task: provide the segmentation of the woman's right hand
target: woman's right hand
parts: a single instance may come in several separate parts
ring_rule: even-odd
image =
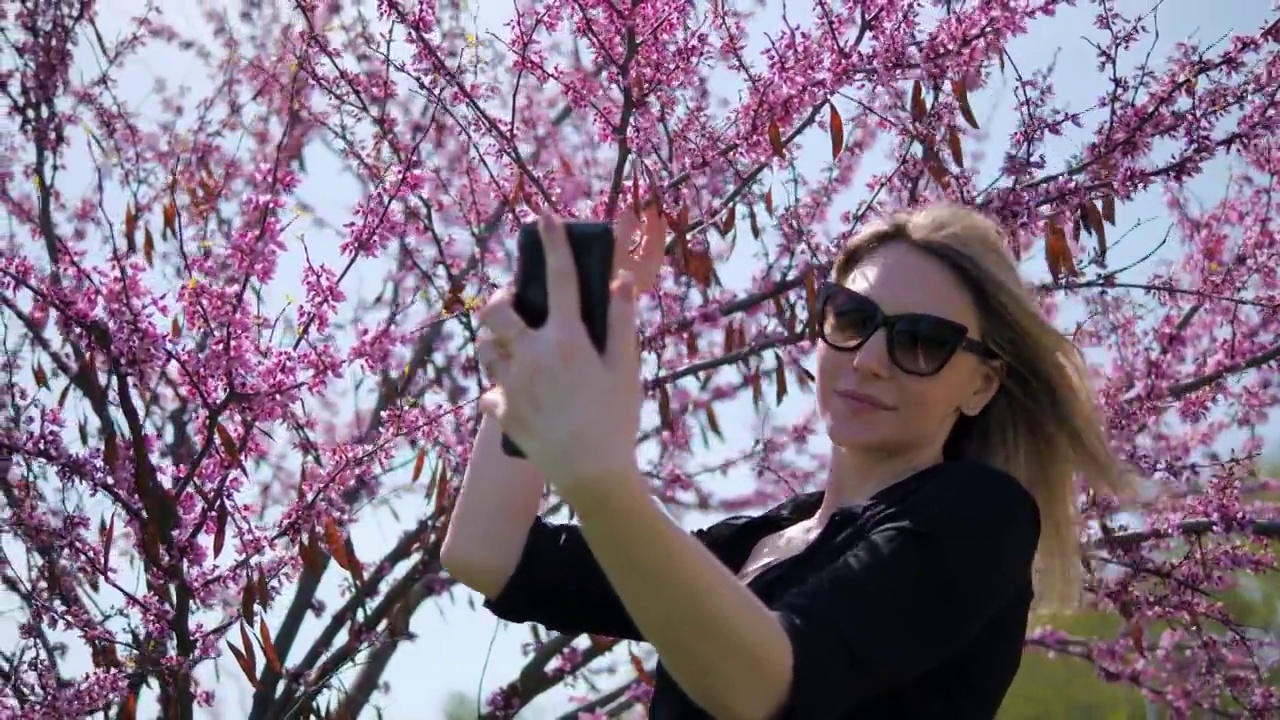
[[[488,597],[496,597],[517,565],[523,551],[527,532],[541,505],[544,481],[533,462],[507,456],[501,449],[501,428],[495,419],[487,414],[481,422],[453,511],[441,556],[442,561],[455,578]],[[614,225],[615,243],[613,269],[615,278],[620,270],[631,272],[636,295],[653,288],[664,260],[667,229],[665,218],[656,204],[650,204],[638,212],[628,207]],[[492,365],[496,356],[509,353],[509,348],[502,348],[489,341],[480,342],[481,365]],[[501,388],[491,387],[485,394],[501,403]]]
[[[658,274],[664,262],[667,227],[664,215],[656,204],[650,202],[638,214],[630,207],[621,214],[614,226],[614,235],[616,239],[613,273],[615,277],[620,270],[628,270],[634,279],[634,290],[637,295],[652,289],[656,283]]]

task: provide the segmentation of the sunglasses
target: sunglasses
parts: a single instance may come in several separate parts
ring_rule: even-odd
[[[888,315],[870,298],[837,283],[827,282],[818,287],[817,302],[819,322],[817,328],[819,338],[832,349],[848,352],[858,351],[881,327],[885,330],[888,356],[893,364],[905,373],[916,376],[931,376],[941,371],[958,351],[964,350],[986,360],[1000,360],[1000,355],[987,345],[968,336],[969,329],[963,324],[934,315],[919,313]]]

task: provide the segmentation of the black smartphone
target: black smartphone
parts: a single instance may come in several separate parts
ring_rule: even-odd
[[[602,355],[606,347],[609,300],[615,240],[610,224],[598,222],[564,222],[565,231],[572,253],[577,274],[582,321],[592,344]],[[536,223],[527,223],[521,226],[518,237],[518,254],[515,280],[514,309],[529,327],[536,329],[545,324],[549,316],[546,259],[542,239]],[[523,451],[504,433],[502,437],[502,449],[507,456],[525,458]]]

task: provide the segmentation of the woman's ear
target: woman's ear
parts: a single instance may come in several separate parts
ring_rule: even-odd
[[[1005,376],[1005,366],[1003,361],[995,360],[979,364],[978,377],[972,393],[961,405],[960,410],[966,416],[973,417],[981,413],[997,392]]]

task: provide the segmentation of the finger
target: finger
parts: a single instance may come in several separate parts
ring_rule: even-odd
[[[503,290],[495,294],[480,311],[477,317],[480,324],[491,332],[494,339],[501,344],[512,345],[521,334],[528,331],[528,327],[516,312],[512,303],[513,297],[511,291]]]
[[[641,238],[635,263],[637,271],[636,280],[639,285],[652,285],[664,261],[666,248],[667,228],[665,216],[655,204],[651,204],[645,208],[643,233]]]
[[[484,414],[500,419],[505,413],[505,396],[501,391],[494,389],[482,395],[478,403],[479,410]]]
[[[612,285],[609,312],[608,343],[606,347],[606,362],[614,366],[635,364],[638,359],[638,341],[636,329],[636,304],[635,281],[630,272],[623,270]]]
[[[477,355],[478,361],[485,375],[491,383],[500,384],[504,381],[510,361],[509,350],[505,352],[495,338],[483,338],[478,342]]]
[[[622,211],[614,225],[613,231],[615,247],[612,256],[611,278],[615,278],[620,270],[632,269],[636,261],[633,255],[636,249],[634,241],[640,226],[640,219],[636,212],[630,208]]]
[[[512,355],[513,344],[510,338],[506,337],[500,337],[487,327],[480,326],[477,333],[478,343],[486,341],[490,342],[498,357],[509,360]]]
[[[548,321],[577,322],[581,314],[578,283],[574,261],[563,223],[558,218],[545,214],[539,221],[539,229],[543,244],[546,261],[548,284]]]
[[[614,233],[617,245],[614,255],[615,274],[617,269],[622,269],[621,262],[631,255],[636,234],[640,227],[640,218],[633,209],[625,209],[619,216],[614,226]]]

